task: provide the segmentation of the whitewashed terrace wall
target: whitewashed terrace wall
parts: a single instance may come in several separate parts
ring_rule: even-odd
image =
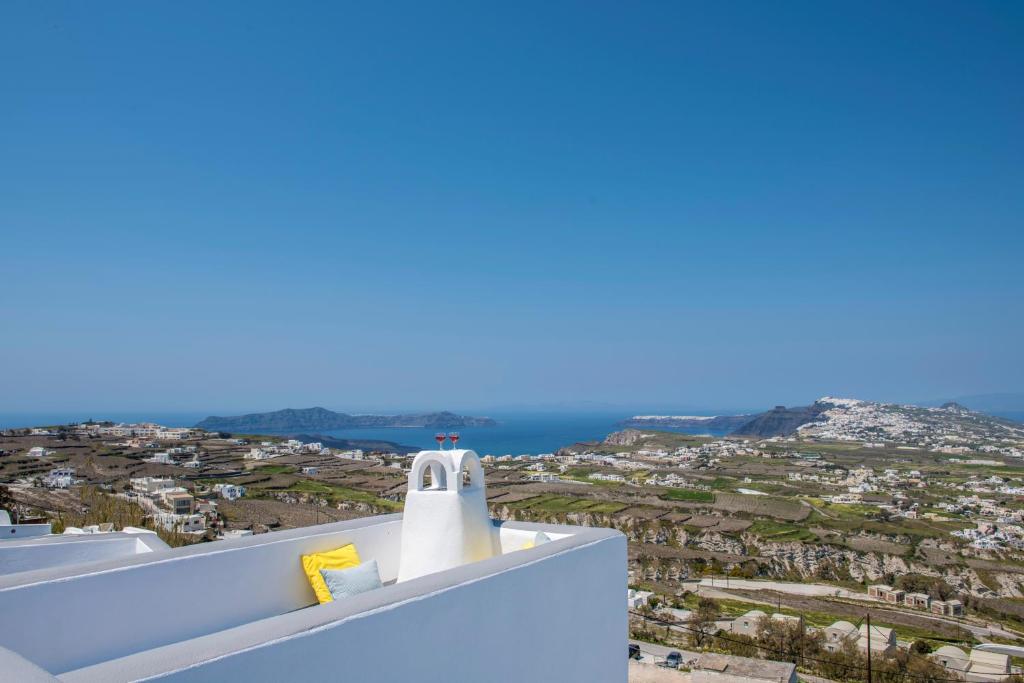
[[[327,605],[297,609],[313,603],[313,595],[298,566],[298,555],[354,541],[365,559],[377,558],[385,581],[397,574],[400,522],[398,515],[311,527],[116,561],[106,569],[55,577],[52,570],[22,574],[18,581],[0,579],[0,644],[69,683],[163,678],[179,681],[237,680],[272,681],[304,679],[371,681],[616,681],[626,681],[627,614],[621,596],[626,580],[626,538],[611,530],[515,523],[502,525],[502,542],[514,547],[540,529],[556,540],[533,549],[520,551],[409,581]]]
[[[109,533],[44,537],[25,541],[13,541],[0,544],[0,576],[57,566],[79,564],[124,557],[166,549],[166,545],[154,534],[117,533]]]
[[[298,609],[316,601],[301,567],[299,555],[332,549],[353,542],[364,556],[377,559],[385,579],[397,575],[400,515],[389,515],[204,544],[94,564],[82,574],[69,567],[62,573],[54,569],[0,578],[0,644],[51,672],[59,673]]]

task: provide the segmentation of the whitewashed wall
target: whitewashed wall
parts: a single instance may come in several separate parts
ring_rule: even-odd
[[[4,575],[50,567],[79,564],[130,556],[168,548],[155,534],[106,533],[77,536],[60,536],[44,537],[20,542],[16,541],[0,544],[0,575]]]
[[[430,590],[448,571],[383,589],[423,589],[414,597],[249,647],[243,634],[256,624],[229,633],[196,640],[62,676],[67,683],[129,680],[161,674],[161,680],[188,682],[226,681],[273,682],[288,680],[326,680],[440,683],[625,683],[627,676],[627,616],[622,594],[626,579],[626,542],[620,534],[544,557],[542,549],[522,551],[524,564],[454,585]],[[168,660],[181,662],[177,671],[166,670]],[[487,560],[461,569],[481,567],[495,561]],[[317,606],[296,617],[333,606]]]
[[[30,573],[0,579],[0,643],[54,674],[295,610],[316,602],[301,567],[300,555],[328,550],[352,542],[363,555],[377,559],[383,576],[393,578],[397,573],[400,529],[400,516],[393,515],[216,542],[116,561],[58,580],[50,580],[44,569],[38,582],[32,582]]]
[[[0,523],[0,541],[5,541],[25,538],[45,536],[51,532],[51,524],[18,524]]]
[[[623,535],[607,530],[510,524],[501,531],[541,529],[559,539],[550,543],[395,585],[332,604],[302,608],[314,602],[297,556],[354,541],[364,557],[379,560],[385,581],[397,575],[400,522],[398,515],[331,524],[152,554],[147,558],[118,560],[84,574],[35,572],[0,580],[0,645],[70,683],[122,681],[153,677],[185,681],[234,680],[471,681],[505,682],[534,681],[625,682],[627,673],[627,617],[621,594],[626,583],[626,544]]]

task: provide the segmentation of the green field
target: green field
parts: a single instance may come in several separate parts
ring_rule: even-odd
[[[666,500],[693,502],[714,503],[714,494],[709,491],[675,488],[670,488],[660,497]]]
[[[332,503],[345,502],[363,503],[394,511],[401,511],[403,504],[380,498],[371,493],[346,487],[308,480],[301,480],[289,487],[285,491],[323,495]]]
[[[290,474],[297,471],[295,467],[286,465],[263,465],[257,467],[252,470],[252,474]]]
[[[611,514],[619,511],[628,506],[624,503],[596,500],[585,498],[573,498],[552,494],[546,494],[508,504],[511,509],[524,510],[546,513],[558,513],[581,512],[600,514]]]

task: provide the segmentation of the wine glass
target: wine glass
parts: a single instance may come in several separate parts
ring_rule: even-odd
[[[460,434],[457,432],[452,432],[448,434],[448,438],[452,443],[454,448],[457,444],[460,438]]]
[[[436,433],[434,437],[439,446],[439,450],[444,450],[443,445],[445,441],[446,437],[445,433]]]

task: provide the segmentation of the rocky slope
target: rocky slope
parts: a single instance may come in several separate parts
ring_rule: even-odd
[[[756,416],[750,415],[698,416],[649,416],[635,416],[621,422],[621,426],[655,429],[676,429],[695,434],[714,433],[718,434],[730,432],[747,423]]]
[[[531,516],[525,519],[591,526],[614,527],[626,535],[631,547],[631,569],[648,580],[665,582],[680,581],[701,576],[707,563],[714,562],[723,574],[740,567],[756,577],[793,581],[854,581],[872,583],[888,581],[907,573],[940,578],[956,592],[982,598],[1024,598],[1024,566],[1004,562],[1001,568],[983,570],[970,565],[974,561],[961,559],[940,565],[921,556],[857,550],[847,546],[822,543],[768,541],[752,533],[720,533],[716,531],[695,531],[682,525],[652,523],[640,518],[580,512],[543,517]],[[492,505],[492,514],[500,520],[517,519],[521,513],[500,505]],[[865,534],[862,538],[869,543],[903,545],[910,539],[886,538]],[[929,550],[956,553],[956,549],[936,546]],[[985,566],[1000,567],[999,562],[982,562]]]
[[[797,431],[801,426],[812,422],[827,409],[826,405],[816,402],[810,406],[794,407],[777,406],[773,409],[759,415],[739,426],[734,430],[733,434],[738,435],[763,437],[782,436],[788,436]]]

